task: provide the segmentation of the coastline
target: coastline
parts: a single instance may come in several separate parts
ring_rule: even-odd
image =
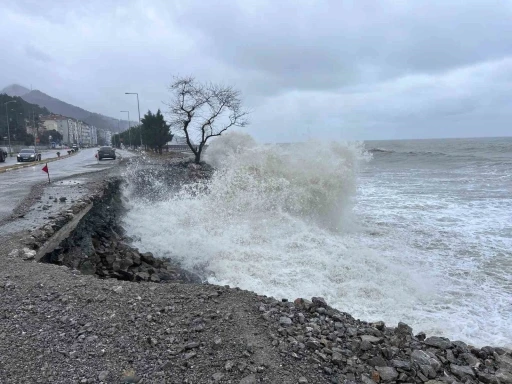
[[[512,383],[512,352],[504,348],[474,348],[464,343],[419,334],[415,336],[406,324],[388,328],[383,322],[368,323],[331,308],[322,298],[298,299],[293,302],[283,299],[278,300],[242,290],[214,285],[123,281],[114,278],[102,279],[66,267],[35,262],[32,256],[89,203],[99,203],[109,182],[95,178],[87,196],[76,202],[77,211],[72,208],[62,213],[62,222],[50,230],[42,228],[40,232],[21,231],[4,237],[0,243],[0,303],[4,311],[0,327],[0,376],[6,383],[39,382],[65,383],[74,382],[87,383],[140,382],[255,383],[260,381],[272,383],[429,382],[435,380],[457,382]],[[199,178],[200,170],[192,166],[189,171]]]

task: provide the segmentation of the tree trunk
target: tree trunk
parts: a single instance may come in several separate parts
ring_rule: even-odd
[[[198,164],[200,163],[201,157],[201,150],[198,150],[195,155],[195,163]]]

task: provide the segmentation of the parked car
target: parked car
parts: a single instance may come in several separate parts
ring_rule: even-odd
[[[116,155],[115,150],[111,147],[101,147],[98,151],[98,160],[101,160],[105,158],[111,158],[115,160],[116,159]]]
[[[79,148],[78,144],[73,144],[71,148],[73,152],[77,152],[79,149]]]
[[[17,160],[18,162],[29,161],[39,161],[41,160],[41,156],[40,152],[36,149],[32,149],[28,148],[27,149],[23,149],[19,152],[17,156]]]
[[[6,159],[8,155],[8,149],[5,147],[0,147],[0,162],[4,162]]]

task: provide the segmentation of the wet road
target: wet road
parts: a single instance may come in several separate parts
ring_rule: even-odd
[[[42,182],[47,182],[48,178],[46,173],[42,171],[43,164],[38,164],[31,167],[23,168],[7,172],[0,174],[0,221],[6,218],[12,213],[14,209],[30,192],[32,186]],[[122,157],[130,157],[132,154],[126,151],[116,150],[119,156],[116,160],[103,160],[100,162],[96,160],[95,155],[98,148],[82,149],[75,155],[68,158],[48,163],[50,174],[52,181],[62,178],[88,172],[104,170],[117,164]]]
[[[50,158],[54,158],[57,157],[56,152],[60,150],[61,156],[67,155],[67,151],[63,149],[61,150],[51,149],[53,150],[40,150],[41,154],[42,160]],[[27,162],[19,163],[16,156],[12,156],[14,157],[7,157],[4,162],[0,162],[0,167],[9,166],[7,165],[23,164],[27,164]]]

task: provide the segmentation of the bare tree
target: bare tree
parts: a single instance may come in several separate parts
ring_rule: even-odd
[[[171,127],[181,131],[185,134],[187,144],[195,155],[195,164],[200,162],[202,152],[208,140],[213,137],[219,136],[232,126],[243,127],[248,124],[247,118],[248,112],[242,108],[240,96],[240,92],[229,86],[224,86],[210,83],[200,84],[192,77],[177,77],[169,88],[172,97],[168,107]]]

